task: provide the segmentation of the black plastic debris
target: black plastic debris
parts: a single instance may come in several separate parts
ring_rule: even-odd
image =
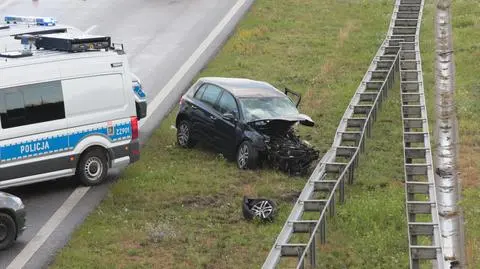
[[[312,163],[319,158],[319,151],[299,138],[298,134],[297,136],[293,128],[283,134],[279,135],[271,135],[270,140],[267,144],[267,159],[273,166],[275,168],[285,172],[292,176],[302,176],[307,174]]]
[[[258,219],[264,221],[273,221],[277,211],[277,207],[276,203],[269,199],[261,198],[257,198],[251,199],[245,196],[244,195],[242,206],[243,215],[245,219],[249,220]]]

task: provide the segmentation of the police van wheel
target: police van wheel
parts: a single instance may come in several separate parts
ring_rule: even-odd
[[[16,226],[15,222],[11,216],[7,214],[3,213],[0,213],[0,250],[3,250],[8,248],[14,243],[16,236]]]
[[[82,156],[77,169],[77,176],[81,183],[85,185],[90,186],[97,185],[101,183],[105,180],[108,170],[107,158],[103,150],[99,149],[95,149],[90,151],[89,151]]]

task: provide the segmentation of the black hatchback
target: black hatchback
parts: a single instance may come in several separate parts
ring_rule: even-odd
[[[298,113],[297,107],[301,97],[297,94],[290,91],[282,92],[266,82],[237,78],[208,77],[199,79],[181,98],[179,111],[176,118],[177,142],[180,146],[187,148],[194,146],[198,141],[206,142],[228,157],[235,158],[239,169],[255,168],[265,160],[269,160],[276,166],[288,171],[297,173],[302,170],[318,157],[318,152],[295,135],[292,127],[298,123],[310,126],[314,125],[312,119],[306,115]],[[290,92],[298,99],[297,103],[288,96]]]

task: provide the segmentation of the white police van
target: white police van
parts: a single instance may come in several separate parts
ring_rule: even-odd
[[[125,166],[139,159],[139,120],[146,116],[146,96],[137,77],[130,72],[126,53],[110,42],[110,37],[87,35],[72,27],[60,26],[52,19],[12,16],[6,16],[4,25],[0,25],[0,119],[0,188],[22,185],[75,175],[84,185],[96,185],[105,180],[108,168]]]

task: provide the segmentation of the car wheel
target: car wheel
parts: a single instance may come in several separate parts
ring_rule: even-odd
[[[5,213],[0,213],[0,250],[3,250],[9,248],[14,242],[16,238],[16,224],[14,220],[13,220],[11,216]]]
[[[85,185],[90,186],[97,185],[101,183],[105,180],[108,170],[108,166],[107,159],[106,155],[104,151],[100,149],[95,149],[87,152],[82,156],[77,169],[77,176],[81,183]]]
[[[243,207],[243,213],[244,217],[248,220],[259,219],[263,221],[272,221],[276,214],[277,209],[277,205],[272,200],[263,198],[257,199],[250,199],[244,196]]]
[[[253,169],[257,168],[258,164],[258,153],[253,147],[250,141],[246,140],[246,141],[242,142],[238,148],[236,157],[237,163],[238,168],[243,169]]]
[[[177,144],[184,148],[189,148],[193,147],[196,143],[197,142],[193,140],[191,136],[191,125],[189,121],[185,120],[183,120],[178,124],[177,129]]]

